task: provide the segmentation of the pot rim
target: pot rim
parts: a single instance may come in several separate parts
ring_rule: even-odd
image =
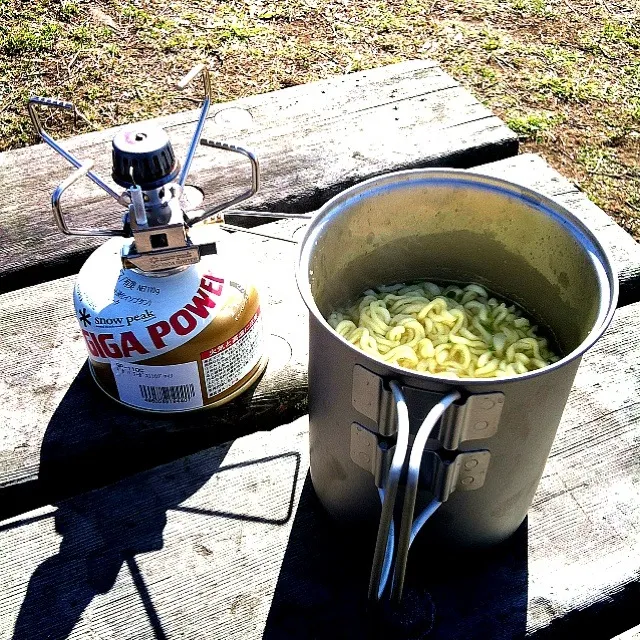
[[[529,188],[510,181],[463,169],[421,168],[393,172],[370,178],[339,193],[321,207],[313,218],[300,242],[296,265],[296,277],[298,289],[307,308],[321,326],[361,358],[377,367],[384,366],[397,377],[415,376],[426,381],[440,384],[493,386],[504,383],[532,379],[554,369],[558,369],[580,357],[600,338],[609,325],[615,312],[619,291],[618,277],[608,252],[589,228],[573,213],[552,199]],[[415,181],[445,183],[496,192],[518,199],[552,217],[569,229],[589,256],[596,272],[601,286],[601,304],[597,319],[585,339],[574,349],[556,362],[542,368],[530,372],[498,378],[460,378],[439,376],[402,367],[382,361],[357,348],[333,330],[320,311],[312,294],[308,276],[308,266],[317,238],[332,219],[340,214],[340,208],[355,199],[368,196],[385,187],[392,187]]]

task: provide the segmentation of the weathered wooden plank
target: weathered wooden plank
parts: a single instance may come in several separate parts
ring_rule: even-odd
[[[585,637],[606,640],[636,624],[640,589],[640,461],[637,457],[640,379],[639,303],[618,310],[610,331],[583,360],[552,452],[527,522],[509,542],[493,550],[463,556],[433,550],[424,539],[413,549],[404,621],[391,617],[386,626],[366,613],[365,600],[372,536],[340,530],[322,514],[308,479],[306,420],[210,449],[48,508],[0,523],[0,573],[5,579],[0,598],[0,639],[83,638],[174,638],[205,639],[362,638],[373,626],[381,638],[421,637],[431,628],[430,638],[496,639]],[[417,636],[405,632],[412,624]]]
[[[203,452],[146,475],[139,484],[118,485],[68,501],[54,511],[47,508],[29,516],[0,524],[0,535],[5,543],[13,539],[21,545],[22,563],[5,546],[1,562],[12,557],[14,561],[3,566],[3,588],[0,594],[0,637],[30,640],[49,638],[256,638],[265,621],[297,503],[307,471],[306,420],[268,434],[263,433]],[[167,597],[158,600],[157,588],[162,584]],[[169,608],[173,622],[167,623],[165,607]],[[220,561],[225,555],[231,562]]]
[[[519,156],[476,167],[472,170],[517,183],[537,191],[555,200],[567,208],[585,223],[595,234],[605,248],[609,250],[613,263],[619,274],[620,292],[619,307],[640,300],[640,245],[609,216],[586,197],[584,193],[548,165],[540,156],[533,154],[525,154]]]
[[[255,150],[262,163],[262,191],[251,201],[251,207],[291,211],[312,210],[344,188],[373,175],[403,168],[442,164],[466,167],[516,154],[517,138],[506,126],[432,62],[416,61],[340,77],[214,106],[203,135],[239,143]],[[69,172],[69,168],[48,146],[36,146],[0,154],[0,187],[12,196],[4,200],[0,217],[0,291],[6,291],[73,273],[98,241],[94,239],[67,239],[55,229],[49,208],[50,193]],[[220,202],[246,188],[248,168],[231,154],[202,149],[194,161],[190,181],[203,189],[210,202]],[[66,207],[83,226],[113,226],[121,216],[117,204],[102,197],[100,190],[87,180],[76,185],[66,198]],[[94,158],[99,174],[110,174],[110,143],[114,129],[68,139],[66,147],[83,159]],[[193,111],[155,121],[166,127],[180,158],[184,156],[197,113]]]

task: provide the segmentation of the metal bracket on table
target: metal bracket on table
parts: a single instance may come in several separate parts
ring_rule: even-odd
[[[377,424],[377,432],[382,436],[391,436],[397,432],[397,418],[394,399],[392,393],[384,384],[383,378],[359,365],[355,365],[353,373],[352,402],[354,409]],[[439,400],[440,394],[434,394]]]
[[[456,490],[469,491],[481,488],[484,483],[490,459],[490,452],[486,450],[477,450],[454,453],[450,458],[443,458],[437,451],[429,450],[424,452],[424,459],[421,477],[422,482],[440,502],[446,501],[451,493]],[[351,426],[350,456],[353,462],[373,475],[377,487],[384,486],[395,448],[392,440],[384,438],[355,422]]]
[[[496,434],[504,401],[504,394],[497,392],[482,394],[470,394],[462,401],[451,406],[440,422],[437,438],[443,448],[452,451],[457,449],[462,442],[488,438]],[[355,365],[353,374],[352,403],[355,410],[375,423],[375,427],[366,427],[384,437],[393,436],[397,430],[397,420],[393,395],[382,377],[360,365]],[[412,412],[424,415],[441,400],[444,394],[401,384],[402,391]]]
[[[270,212],[247,210],[226,209],[221,216],[225,219],[227,215],[239,216],[249,218],[259,218],[277,220],[290,219],[306,221],[312,219],[318,211],[314,211],[309,213],[296,214],[280,212]],[[232,232],[240,232],[248,234],[286,242],[294,244],[298,244],[298,240],[275,235],[257,230],[253,227],[249,228],[236,225],[232,225],[225,222],[220,226],[224,230]]]
[[[450,406],[441,419],[437,430],[425,449],[421,481],[432,490],[435,496],[443,503],[454,490],[474,490],[483,486],[490,459],[490,451],[483,449],[468,451],[458,451],[459,446],[464,442],[489,438],[497,432],[504,401],[503,393],[493,392],[484,394],[471,394],[461,401]],[[350,454],[353,462],[373,475],[377,487],[383,487],[395,448],[394,439],[397,429],[397,415],[393,395],[382,377],[357,364],[353,376],[352,401],[354,409],[373,422],[376,426],[367,426],[354,421],[351,426]],[[429,391],[409,386],[401,386],[402,391],[411,409],[423,416],[440,401],[444,394]]]
[[[469,491],[481,488],[484,484],[491,456],[489,450],[474,450],[465,452],[457,452],[452,460],[443,459],[436,451],[424,451],[421,479],[438,501],[445,502],[455,490]]]
[[[462,405],[453,405],[449,411],[445,413],[441,421],[438,438],[442,444],[443,448],[449,450],[456,450],[462,442],[488,438],[494,435],[497,431],[504,402],[504,395],[499,392],[482,394],[473,394],[468,396]]]
[[[395,449],[395,444],[390,440],[382,438],[354,421],[351,426],[350,456],[353,462],[373,475],[375,479],[376,486],[380,487],[385,484],[388,472]]]

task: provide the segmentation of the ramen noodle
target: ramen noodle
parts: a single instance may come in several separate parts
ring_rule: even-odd
[[[400,284],[367,290],[353,306],[332,312],[327,320],[333,329],[346,340],[370,355],[391,364],[396,364],[405,368],[444,377],[481,378],[496,378],[526,373],[548,365],[560,359],[549,348],[547,339],[538,335],[537,330],[516,306],[500,300],[490,294],[481,285],[471,284],[462,288],[454,285],[443,287],[429,282],[414,284]]]

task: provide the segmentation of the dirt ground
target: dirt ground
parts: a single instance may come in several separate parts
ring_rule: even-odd
[[[36,142],[26,111],[26,102],[31,93],[74,100],[89,120],[75,131],[100,128],[192,108],[198,99],[173,91],[171,87],[195,62],[208,61],[212,70],[215,99],[223,101],[340,74],[417,58],[433,58],[521,135],[523,151],[539,152],[640,241],[640,2],[636,0],[421,0],[287,0],[171,1],[147,0],[0,0],[0,151]],[[71,122],[51,122],[62,136],[72,134]]]

